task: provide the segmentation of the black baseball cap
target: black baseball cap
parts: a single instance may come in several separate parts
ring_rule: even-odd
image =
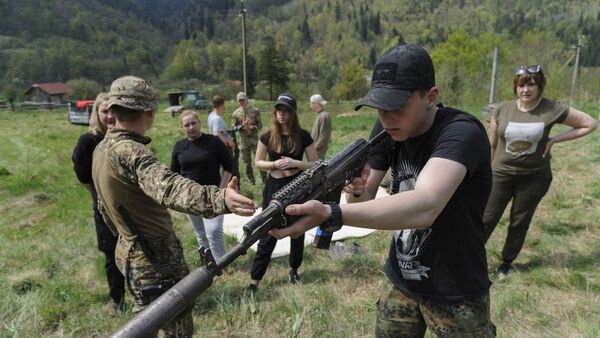
[[[276,101],[274,105],[275,109],[278,105],[283,105],[295,113],[297,109],[297,105],[295,97],[291,94],[287,93],[283,93],[278,96]]]
[[[388,111],[392,111],[400,109],[406,102],[414,90],[425,89],[429,89],[435,86],[435,77],[433,64],[429,55],[426,50],[419,46],[411,44],[400,44],[385,52],[378,60],[375,65],[373,72],[371,84],[371,88],[364,98],[355,105],[355,110],[359,110],[363,106],[367,106]]]

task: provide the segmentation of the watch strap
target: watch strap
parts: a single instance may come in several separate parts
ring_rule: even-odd
[[[343,224],[342,215],[341,209],[338,203],[332,202],[323,203],[329,205],[331,209],[331,214],[328,220],[321,227],[322,230],[328,232],[333,232],[337,231],[341,228]]]

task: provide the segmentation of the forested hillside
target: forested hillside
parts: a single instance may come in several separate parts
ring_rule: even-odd
[[[597,99],[600,52],[596,47],[600,44],[600,0],[563,1],[559,0],[402,0],[394,1],[372,0],[245,0],[250,90],[258,97],[269,98],[269,90],[289,89],[303,97],[317,90],[337,99],[354,99],[364,94],[365,76],[380,53],[401,41],[421,44],[431,51],[438,70],[438,84],[446,101],[477,103],[487,101],[493,47],[500,46],[499,97],[510,96],[509,82],[513,67],[525,64],[541,63],[550,77],[549,94],[561,98],[569,96],[576,42],[580,34],[584,34],[577,99],[588,101]],[[87,79],[106,87],[113,78],[126,73],[135,74],[151,79],[159,88],[193,86],[201,90],[231,93],[240,89],[242,63],[240,2],[232,0],[0,0],[0,86],[5,96],[23,89],[35,82]]]

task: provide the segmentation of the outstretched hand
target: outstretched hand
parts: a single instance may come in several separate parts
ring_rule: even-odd
[[[249,216],[253,215],[257,207],[256,203],[247,197],[240,194],[238,188],[238,178],[234,175],[226,187],[225,196],[225,203],[228,209],[232,212],[238,215],[245,216]]]
[[[293,238],[296,238],[300,236],[308,230],[317,226],[329,219],[331,212],[331,208],[328,206],[316,200],[311,200],[301,204],[296,204],[288,206],[285,210],[288,215],[304,216],[290,226],[283,228],[272,228],[269,233],[274,237],[280,239],[289,236]]]

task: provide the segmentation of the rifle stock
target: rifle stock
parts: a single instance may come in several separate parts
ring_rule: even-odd
[[[162,326],[193,303],[200,294],[210,287],[215,276],[221,274],[222,270],[243,254],[272,228],[276,226],[285,227],[285,209],[288,205],[302,203],[312,199],[323,200],[337,195],[338,200],[342,189],[354,177],[358,176],[366,162],[370,149],[385,137],[384,130],[368,142],[363,139],[359,139],[338,153],[329,161],[319,161],[311,168],[304,172],[273,195],[271,202],[264,210],[243,226],[244,234],[238,243],[217,262],[212,262],[193,271],[145,308],[110,337],[147,337],[153,335]]]

